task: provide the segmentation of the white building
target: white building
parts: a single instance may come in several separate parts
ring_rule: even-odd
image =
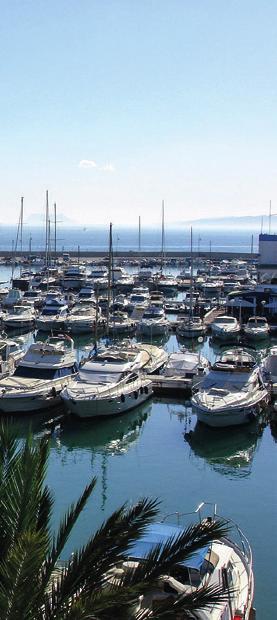
[[[259,234],[259,254],[258,263],[259,277],[260,281],[271,281],[272,278],[277,279],[277,234]]]

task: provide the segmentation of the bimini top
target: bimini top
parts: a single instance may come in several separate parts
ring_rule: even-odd
[[[150,551],[154,549],[157,544],[165,545],[170,539],[178,536],[185,530],[179,526],[170,525],[163,523],[155,523],[147,528],[143,536],[134,543],[129,552],[129,557],[136,559],[144,559]],[[206,555],[209,550],[209,546],[205,546],[190,557],[187,561],[179,563],[190,569],[194,569],[200,571]]]

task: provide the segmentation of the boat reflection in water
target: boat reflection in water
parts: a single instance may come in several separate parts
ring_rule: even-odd
[[[88,450],[95,454],[121,454],[127,451],[131,445],[137,441],[141,433],[147,419],[151,411],[152,403],[148,401],[131,412],[116,416],[103,419],[93,419],[89,421],[84,420],[80,421],[70,417],[64,428],[60,436],[60,442],[68,451],[72,451],[76,449],[84,450]]]
[[[184,438],[189,444],[194,455],[199,459],[203,459],[217,472],[230,478],[239,477],[246,477],[250,475],[251,471],[251,466],[255,451],[259,444],[262,430],[256,421],[245,427],[235,428],[223,429],[212,429],[204,425],[198,421],[194,429],[195,430],[184,433]]]

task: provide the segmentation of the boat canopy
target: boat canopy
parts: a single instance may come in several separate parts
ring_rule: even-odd
[[[188,371],[195,371],[201,362],[201,358],[199,359],[198,353],[188,352],[186,353],[174,353],[170,355],[169,360],[164,373],[167,376],[172,376],[176,374],[176,373],[181,374]]]
[[[211,370],[209,374],[205,377],[201,385],[201,391],[205,390],[205,391],[215,387],[223,389],[226,388],[229,390],[232,389],[241,390],[247,386],[250,377],[253,371],[246,372],[243,368],[244,372],[237,371],[239,372],[232,371],[230,372],[214,370],[216,371]]]
[[[143,559],[150,552],[154,549],[157,544],[161,544],[164,546],[170,539],[178,537],[185,530],[179,526],[170,525],[163,523],[156,523],[149,526],[142,537],[134,543],[130,550],[129,557],[136,559]],[[194,554],[193,554],[187,561],[178,563],[188,568],[200,571],[206,556],[209,550],[209,546],[205,546]]]

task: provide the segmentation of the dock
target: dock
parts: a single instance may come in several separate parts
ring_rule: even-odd
[[[192,387],[192,379],[188,378],[176,377],[168,377],[161,375],[150,375],[149,377],[151,380],[154,394],[177,394],[181,395],[184,394],[188,395],[191,391]]]
[[[211,324],[217,317],[224,315],[225,311],[226,313],[226,308],[220,307],[222,308],[213,308],[205,315],[203,320],[206,327],[209,328]]]

